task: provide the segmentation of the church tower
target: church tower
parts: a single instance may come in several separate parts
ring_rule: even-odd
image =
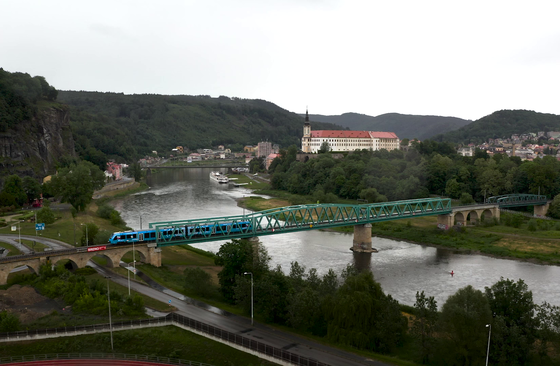
[[[306,107],[306,114],[303,131],[302,144],[302,151],[305,153],[310,153],[311,151],[311,145],[310,147],[311,140],[311,127],[310,125],[308,113],[308,109]]]

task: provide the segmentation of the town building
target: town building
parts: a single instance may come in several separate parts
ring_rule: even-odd
[[[251,145],[247,145],[245,146],[244,147],[244,151],[250,153],[251,153],[255,152],[256,148],[256,147]]]
[[[463,156],[467,156],[472,157],[474,154],[474,148],[469,146],[470,147],[463,147],[458,149],[458,154],[462,155]]]
[[[275,154],[279,153],[279,145],[275,144],[271,144],[273,143],[266,141],[264,142],[259,142],[257,148],[257,157],[266,157],[270,155],[271,154]]]
[[[122,166],[119,164],[112,162],[108,162],[107,165],[107,172],[106,176],[110,176],[115,180],[121,180],[122,178]]]
[[[381,149],[392,150],[399,149],[400,142],[395,133],[391,132],[365,131],[331,130],[322,130],[312,131],[308,115],[308,111],[306,111],[302,141],[302,151],[305,153],[317,153],[325,143],[328,147],[329,151],[339,152],[361,150],[363,149],[376,151]]]

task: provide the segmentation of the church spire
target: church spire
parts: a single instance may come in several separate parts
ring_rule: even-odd
[[[308,108],[306,106],[306,113],[305,122],[309,122]]]

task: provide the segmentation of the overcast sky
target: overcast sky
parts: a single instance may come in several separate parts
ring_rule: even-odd
[[[44,76],[56,89],[142,93],[204,95],[264,99],[290,111],[304,113],[307,105],[311,114],[333,115],[352,112],[375,116],[386,113],[452,116],[474,120],[502,109],[525,109],[560,115],[560,30],[558,1],[473,0],[467,1],[285,0],[117,1],[0,0],[0,65],[4,70]]]

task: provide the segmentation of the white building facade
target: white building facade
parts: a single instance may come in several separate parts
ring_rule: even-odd
[[[329,150],[339,152],[361,150],[363,149],[376,151],[381,149],[392,150],[399,149],[401,143],[395,133],[391,132],[363,131],[333,130],[325,130],[311,131],[311,127],[308,118],[307,112],[304,127],[304,133],[302,139],[302,151],[305,153],[317,153],[325,143],[328,144]]]

